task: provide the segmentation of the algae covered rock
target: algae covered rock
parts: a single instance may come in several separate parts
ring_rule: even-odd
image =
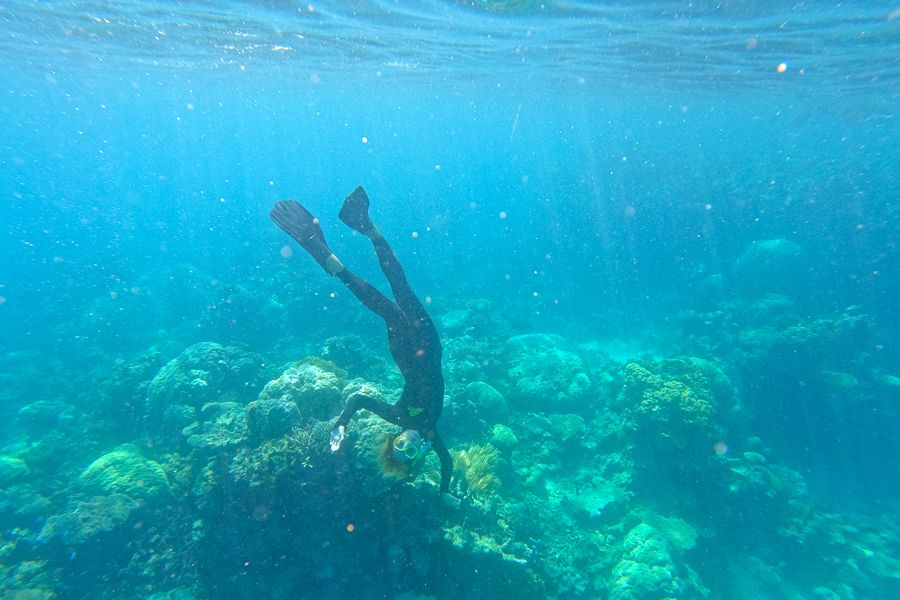
[[[296,403],[292,400],[283,397],[281,398],[267,398],[251,402],[247,407],[246,414],[248,432],[252,438],[258,440],[273,439],[286,433],[301,421],[301,415]]]
[[[247,432],[247,420],[245,414],[244,406],[236,402],[221,402],[206,404],[200,412],[201,418],[200,422],[193,422],[182,431],[182,435],[187,436],[188,442],[193,448],[218,450],[232,447],[243,441]]]
[[[145,457],[137,446],[130,444],[123,444],[114,450],[98,458],[82,472],[79,482],[84,489],[99,495],[123,494],[133,499],[153,500],[167,498],[170,493],[168,479],[162,467],[157,463]]]
[[[310,364],[306,361],[300,361],[286,368],[278,378],[267,383],[258,396],[258,401],[265,403],[272,400],[292,402],[299,408],[299,416],[305,421],[329,418],[337,414],[341,407],[341,393],[345,383],[341,373],[322,368],[329,365]]]
[[[252,400],[263,380],[264,364],[260,356],[232,347],[228,347],[212,342],[202,342],[189,347],[162,367],[148,386],[147,399],[151,414],[158,417],[164,414],[173,406],[199,410],[207,403],[229,401],[244,403]]]
[[[583,360],[577,354],[561,348],[562,339],[557,336],[542,334],[529,334],[510,338],[506,343],[511,365],[507,372],[509,384],[509,401],[517,410],[556,413],[589,412],[592,396],[592,383]]]
[[[76,502],[69,511],[49,517],[38,537],[40,541],[47,542],[58,539],[67,545],[77,545],[96,540],[101,535],[112,532],[124,525],[139,506],[139,502],[127,495],[114,493],[108,496],[99,496],[88,500]]]
[[[0,486],[5,486],[25,478],[31,472],[24,460],[16,457],[4,455],[0,455]]]

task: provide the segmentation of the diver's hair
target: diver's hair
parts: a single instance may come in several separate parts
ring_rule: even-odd
[[[401,433],[396,434],[389,434],[385,436],[385,442],[382,446],[378,456],[384,475],[399,480],[405,480],[410,479],[413,475],[413,464],[405,463],[396,460],[393,451],[393,442]]]

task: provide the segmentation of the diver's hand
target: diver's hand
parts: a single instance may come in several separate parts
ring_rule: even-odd
[[[441,494],[443,502],[447,506],[451,508],[458,509],[462,501],[448,492],[445,492]]]
[[[331,432],[330,439],[330,446],[331,452],[335,452],[339,450],[342,442],[344,440],[346,431],[345,426],[340,425]]]

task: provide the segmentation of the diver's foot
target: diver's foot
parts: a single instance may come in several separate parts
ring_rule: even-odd
[[[323,232],[316,219],[312,214],[296,201],[288,200],[276,202],[270,213],[270,218],[296,241],[329,273],[334,274],[343,268],[326,243]]]
[[[339,219],[349,227],[369,237],[380,235],[368,216],[369,200],[363,188],[359,186],[351,194],[346,197],[342,206],[339,212]]]

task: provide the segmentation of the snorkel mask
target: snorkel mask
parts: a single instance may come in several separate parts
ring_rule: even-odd
[[[405,430],[394,438],[392,443],[393,455],[394,459],[402,463],[411,463],[424,456],[430,447],[430,442],[424,441],[418,431],[412,430]]]

